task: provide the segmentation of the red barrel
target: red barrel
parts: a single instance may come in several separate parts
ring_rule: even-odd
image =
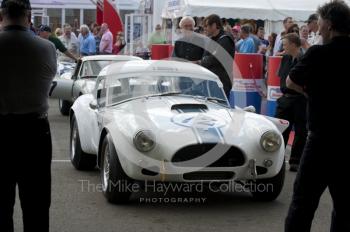
[[[152,53],[151,58],[153,60],[158,60],[167,59],[170,57],[171,57],[173,50],[173,46],[170,44],[153,44],[151,50]]]
[[[275,116],[276,108],[277,104],[276,100],[282,96],[282,94],[280,88],[280,78],[278,75],[279,68],[281,63],[282,57],[278,56],[274,57],[269,57],[268,64],[268,82],[267,80],[268,85],[267,104],[267,115],[273,117]]]
[[[231,106],[238,106],[242,108],[248,106],[253,105],[256,109],[257,113],[260,113],[261,109],[261,103],[263,95],[262,87],[263,81],[263,55],[259,54],[248,54],[236,53],[234,60],[233,69],[233,89],[230,95],[230,102]]]

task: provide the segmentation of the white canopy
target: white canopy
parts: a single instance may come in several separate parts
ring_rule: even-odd
[[[329,1],[330,0],[167,0],[168,3],[163,10],[162,15],[163,18],[178,18],[186,15],[202,17],[203,16],[207,16],[211,14],[217,14],[221,17],[247,19],[278,21],[282,20],[288,16],[292,17],[297,21],[305,21],[311,13],[315,13],[319,5]],[[350,5],[350,0],[345,1]]]

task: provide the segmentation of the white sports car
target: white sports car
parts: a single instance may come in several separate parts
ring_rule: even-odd
[[[108,65],[113,63],[134,60],[142,60],[141,58],[132,56],[116,55],[97,55],[95,56],[87,56],[80,59],[76,65],[71,63],[64,62],[60,62],[58,66],[58,72],[57,77],[53,80],[50,92],[50,98],[59,98],[59,109],[62,115],[68,115],[70,108],[74,102],[79,96],[84,94],[91,93],[95,86],[95,82],[98,75],[102,69]]]
[[[172,61],[130,61],[110,65],[103,69],[98,78],[94,93],[81,96],[76,100],[70,112],[71,128],[71,141],[70,156],[73,166],[80,170],[94,169],[97,164],[101,171],[101,178],[104,194],[110,202],[117,203],[128,202],[131,192],[125,186],[136,181],[193,182],[216,182],[225,183],[229,181],[250,182],[271,185],[264,190],[252,192],[253,197],[263,200],[274,200],[279,194],[284,183],[285,167],[284,157],[285,149],[281,133],[289,126],[287,121],[266,117],[240,109],[230,108],[221,83],[216,75],[197,65]]]

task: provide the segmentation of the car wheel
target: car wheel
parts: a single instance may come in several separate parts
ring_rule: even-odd
[[[88,154],[83,151],[81,147],[79,132],[77,124],[76,119],[74,116],[71,123],[70,144],[70,159],[74,167],[78,170],[92,170],[96,167],[97,161],[97,157],[96,155]]]
[[[70,109],[72,105],[71,102],[65,100],[59,99],[59,109],[61,114],[65,116],[68,116],[69,114]]]
[[[272,201],[276,199],[278,197],[282,190],[284,184],[285,174],[285,163],[284,161],[281,169],[277,175],[271,178],[264,179],[260,179],[255,182],[251,182],[256,185],[255,186],[252,190],[251,192],[254,199],[261,201]]]
[[[133,184],[133,180],[127,176],[123,169],[121,165],[116,151],[113,143],[111,140],[109,135],[107,135],[104,140],[102,145],[101,156],[101,171],[100,176],[101,174],[102,188],[103,192],[108,201],[115,204],[124,204],[128,202],[132,193],[130,190],[130,186]]]

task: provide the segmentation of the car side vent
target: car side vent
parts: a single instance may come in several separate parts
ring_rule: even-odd
[[[179,113],[187,113],[200,112],[204,112],[208,110],[208,107],[206,105],[202,104],[175,104],[177,105],[173,105],[171,108],[172,111],[177,111]]]

